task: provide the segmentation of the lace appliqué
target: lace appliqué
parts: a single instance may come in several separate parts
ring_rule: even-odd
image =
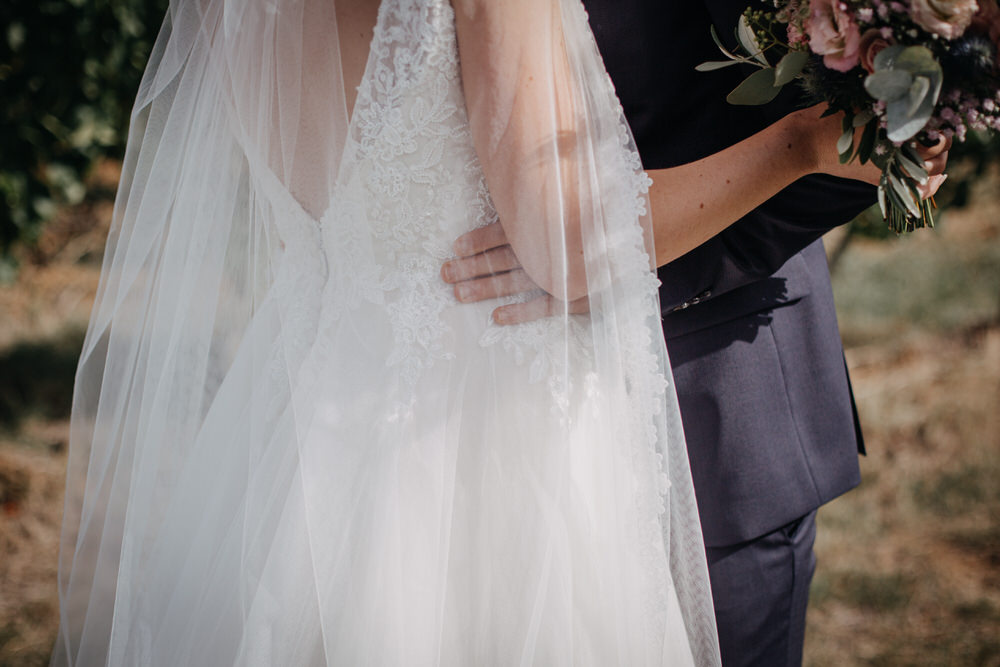
[[[440,265],[453,255],[445,239],[455,235],[444,222],[455,217],[455,210],[469,212],[468,184],[477,182],[475,155],[467,125],[460,82],[453,12],[447,3],[410,0],[383,4],[375,31],[368,68],[359,90],[346,162],[351,172],[343,175],[342,202],[352,202],[324,222],[324,238],[331,265],[331,280],[339,294],[327,296],[346,307],[352,307],[365,300],[385,305],[396,345],[385,363],[398,369],[403,381],[412,385],[436,360],[451,358],[442,339],[449,332],[440,315],[453,301],[450,289],[440,279]],[[463,165],[464,177],[457,177],[455,165]],[[350,192],[361,192],[364,196],[352,198]],[[365,236],[375,242],[366,246]]]

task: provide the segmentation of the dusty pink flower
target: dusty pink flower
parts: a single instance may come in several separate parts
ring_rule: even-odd
[[[794,23],[788,23],[786,28],[788,42],[790,46],[796,46],[804,43],[807,41],[805,36],[798,25]]]
[[[777,14],[779,20],[786,23],[786,31],[789,45],[795,46],[806,44],[808,40],[802,29],[803,21],[808,11],[808,6],[803,6],[799,0],[788,0],[782,9]]]
[[[950,40],[961,36],[970,24],[979,7],[976,0],[911,0],[911,17],[913,21],[928,31],[939,35]]]
[[[887,47],[895,43],[895,40],[885,38],[880,30],[876,28],[870,28],[861,35],[859,50],[860,54],[860,65],[869,73],[874,72],[874,60],[878,53]]]
[[[810,4],[810,14],[806,21],[805,26],[810,38],[809,44],[812,51],[823,56],[823,61],[826,66],[837,71],[847,72],[857,65],[859,61],[860,31],[846,4],[840,0],[813,0]]]

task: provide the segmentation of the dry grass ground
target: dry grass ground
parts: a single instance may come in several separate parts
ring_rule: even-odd
[[[950,214],[938,230],[887,243],[854,241],[842,258],[835,282],[844,338],[869,449],[862,487],[822,509],[806,654],[808,665],[1000,665],[1000,193],[997,179],[981,188],[975,209]],[[70,393],[75,361],[98,278],[100,253],[111,207],[106,201],[63,212],[13,285],[0,286],[0,667],[46,665],[57,625],[55,578]],[[113,184],[113,166],[97,176]]]
[[[863,485],[820,510],[817,549],[819,567],[813,585],[806,651],[808,665],[943,665],[1000,666],[1000,183],[995,179],[980,186],[974,208],[947,214],[939,229],[886,243],[854,243],[842,259],[834,283],[848,361],[870,454],[862,460]]]

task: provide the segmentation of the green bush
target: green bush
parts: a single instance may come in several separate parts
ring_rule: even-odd
[[[0,4],[0,158],[0,261],[8,261],[14,242],[33,243],[43,223],[60,204],[80,202],[86,194],[84,176],[95,158],[122,155],[129,115],[145,63],[165,13],[167,0],[3,0]]]

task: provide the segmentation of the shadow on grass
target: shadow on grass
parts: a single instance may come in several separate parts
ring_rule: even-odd
[[[34,416],[45,419],[59,419],[67,417],[70,413],[75,372],[84,337],[84,331],[75,329],[66,331],[49,339],[36,342],[21,342],[0,351],[0,427],[16,429],[24,418]]]
[[[811,589],[811,602],[816,606],[831,600],[839,601],[855,608],[882,612],[899,610],[907,606],[913,594],[915,583],[910,577],[897,573],[871,573],[860,571],[846,571],[831,573],[818,571],[813,581]]]
[[[960,515],[982,506],[1000,506],[1000,486],[996,482],[997,472],[984,466],[968,463],[953,470],[945,470],[932,480],[920,480],[911,485],[913,496],[922,508],[943,516],[953,516]]]
[[[0,628],[0,667],[45,667],[49,665],[51,660],[51,650],[46,648],[34,647],[18,650],[8,650],[7,645],[13,643],[20,638],[20,634],[14,624],[8,624]]]

